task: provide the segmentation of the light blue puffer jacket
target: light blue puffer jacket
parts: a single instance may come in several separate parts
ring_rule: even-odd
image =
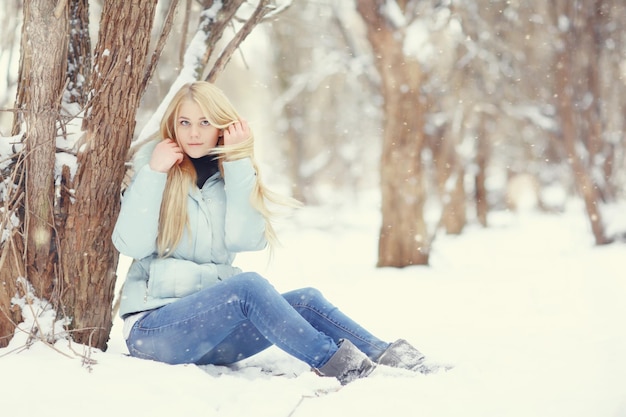
[[[135,177],[125,193],[112,237],[113,243],[119,252],[134,259],[127,275],[121,295],[120,316],[156,308],[198,291],[241,272],[241,270],[231,265],[237,252],[263,249],[267,243],[265,237],[265,219],[250,203],[250,196],[256,180],[256,173],[249,158],[224,162],[224,179],[219,172],[209,178],[201,190],[193,187],[188,196],[189,231],[185,231],[180,243],[169,258],[158,258],[156,254],[156,242],[159,214],[167,174],[153,171],[147,163],[137,169]],[[151,152],[154,146],[146,145],[148,149],[142,152]]]

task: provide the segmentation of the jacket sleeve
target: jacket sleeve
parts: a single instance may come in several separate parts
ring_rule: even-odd
[[[140,259],[150,255],[156,251],[156,244],[160,207],[167,178],[167,174],[151,170],[149,166],[145,165],[137,173],[130,186],[126,191],[122,200],[121,210],[115,225],[112,237],[113,243],[119,252],[135,259]]]
[[[267,243],[265,235],[265,217],[251,205],[250,199],[257,179],[255,170],[249,157],[237,160],[223,162],[226,199],[225,234],[225,240],[227,249],[233,252],[260,250],[264,248]]]

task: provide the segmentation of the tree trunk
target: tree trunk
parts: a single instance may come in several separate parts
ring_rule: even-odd
[[[124,176],[126,155],[134,132],[136,110],[143,92],[141,88],[149,46],[156,2],[151,0],[136,0],[120,2],[115,0],[107,0],[103,7],[94,67],[97,71],[93,79],[92,90],[97,92],[89,108],[83,148],[78,155],[78,170],[74,179],[75,199],[69,209],[60,250],[62,262],[63,290],[63,304],[67,315],[73,318],[72,327],[74,341],[105,349],[112,323],[111,317],[118,255],[110,238],[119,211],[121,182]]]
[[[460,235],[463,230],[467,222],[466,209],[466,195],[464,182],[465,170],[459,166],[457,167],[452,176],[453,177],[448,178],[448,181],[454,180],[451,189],[445,191],[446,200],[443,210],[443,222],[445,229],[448,234]]]
[[[64,86],[67,52],[67,42],[66,35],[68,20],[65,12],[56,17],[52,6],[49,1],[36,0],[25,4],[24,10],[27,45],[23,45],[25,53],[22,63],[24,70],[20,86],[21,98],[20,102],[25,109],[24,118],[27,133],[25,138],[26,200],[25,224],[27,276],[37,293],[46,298],[51,299],[53,269],[56,253],[54,246],[53,221],[54,182],[50,172],[54,172],[56,127],[59,115],[61,93]]]
[[[24,127],[26,132],[23,138],[24,153],[16,169],[24,174],[24,184],[17,189],[18,195],[23,193],[23,206],[19,213],[21,224],[21,233],[15,233],[2,248],[5,261],[0,273],[1,280],[4,284],[0,300],[2,311],[8,313],[11,308],[11,298],[18,292],[16,280],[19,276],[25,277],[33,286],[38,295],[55,302],[53,294],[56,256],[56,239],[54,227],[54,181],[50,173],[54,172],[55,156],[55,142],[62,92],[64,86],[67,52],[67,32],[68,18],[65,10],[55,16],[55,3],[45,0],[29,0],[24,3],[24,21],[21,44],[20,78],[16,106],[20,111],[14,122],[14,134],[18,134]],[[0,346],[6,345],[13,331],[15,319],[20,316],[15,313],[0,315]]]
[[[91,43],[89,31],[89,7],[88,0],[71,0],[69,5],[70,19],[68,58],[68,83],[67,87],[68,95],[67,102],[80,104],[81,108],[87,104],[88,96],[88,90],[91,71],[92,56],[91,53]]]
[[[592,231],[597,245],[608,243],[605,233],[601,213],[598,206],[600,202],[596,186],[592,180],[589,172],[585,169],[585,165],[577,151],[577,146],[578,138],[575,123],[576,116],[571,95],[572,86],[568,85],[569,75],[569,66],[566,62],[568,51],[563,51],[557,59],[557,67],[555,79],[556,95],[559,97],[558,108],[561,124],[561,131],[567,158],[573,171],[575,184],[584,202]]]
[[[487,167],[490,153],[489,148],[489,140],[487,136],[488,131],[485,125],[485,115],[480,119],[480,124],[477,136],[476,154],[475,161],[476,166],[475,183],[475,193],[476,215],[479,222],[483,227],[487,227],[488,223],[488,214],[489,210],[487,186],[486,187],[487,173]]]
[[[590,27],[584,27],[579,39],[576,35],[577,31],[575,27],[560,33],[562,45],[556,50],[554,67],[555,93],[557,100],[557,109],[561,125],[561,132],[567,159],[572,169],[576,186],[584,202],[593,235],[597,245],[609,243],[605,230],[599,206],[601,202],[597,184],[593,180],[590,170],[593,169],[593,161],[589,152],[589,148],[582,143],[581,118],[577,108],[574,104],[578,90],[579,77],[589,75],[582,68],[580,63],[574,56],[583,43],[580,39],[589,36],[593,37],[593,33],[589,33]],[[571,19],[574,13],[570,8],[574,6],[568,2],[554,4],[555,16],[567,16]],[[585,65],[595,65],[596,63],[589,62]],[[583,86],[587,86],[587,82],[583,82]]]
[[[603,68],[602,49],[605,40],[602,33],[602,29],[606,24],[602,11],[602,0],[594,0],[585,6],[585,30],[587,59],[585,71],[587,83],[587,93],[592,97],[593,101],[584,111],[584,118],[586,122],[586,144],[589,151],[589,163],[595,183],[598,196],[603,202],[614,201],[614,197],[610,185],[612,163],[610,162],[614,155],[610,143],[604,143],[603,134],[605,129],[602,108],[603,99],[601,85],[601,75]]]
[[[305,145],[305,138],[302,130],[304,114],[307,110],[305,106],[309,101],[293,100],[282,105],[280,117],[290,121],[296,121],[300,123],[286,122],[278,124],[279,133],[284,140],[287,165],[291,187],[291,194],[297,200],[305,204],[310,202],[308,188],[308,178],[304,176],[301,168],[306,158]],[[297,53],[306,50],[309,55],[311,50],[298,46],[294,48],[294,42],[308,38],[308,33],[298,31],[305,26],[297,15],[290,19],[288,24],[275,23],[270,34],[272,46],[275,80],[279,96],[285,93],[290,87],[292,83],[291,77],[302,72],[302,56]],[[297,19],[294,26],[291,19]]]
[[[456,141],[448,125],[447,129],[441,129],[441,136],[431,148],[435,166],[437,187],[442,204],[441,224],[448,234],[460,234],[465,226],[466,222],[466,199],[464,181],[465,171],[462,166],[456,151]]]
[[[425,106],[419,91],[421,84],[421,68],[417,62],[404,55],[403,48],[404,36],[399,28],[394,28],[391,23],[383,14],[384,0],[358,0],[357,10],[365,21],[368,39],[374,52],[376,66],[381,78],[381,90],[384,102],[384,133],[381,163],[382,221],[379,242],[378,267],[393,266],[398,267],[427,264],[429,257],[429,238],[423,216],[425,190],[422,175],[421,153],[424,146],[423,114]]]

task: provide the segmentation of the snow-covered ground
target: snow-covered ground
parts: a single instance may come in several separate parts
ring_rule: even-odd
[[[452,371],[427,376],[380,368],[369,378],[357,381],[336,392],[318,395],[338,387],[336,380],[315,376],[305,366],[273,347],[235,368],[184,366],[172,366],[128,357],[121,335],[121,322],[116,319],[108,352],[89,351],[75,344],[71,348],[96,360],[97,364],[86,368],[78,358],[71,359],[39,342],[24,351],[24,335],[15,336],[9,348],[0,350],[2,416],[204,416],[307,417],[311,416],[548,417],[626,417],[626,244],[594,247],[581,209],[577,205],[561,215],[492,213],[489,230],[470,226],[462,237],[437,236],[430,267],[375,269],[378,214],[375,204],[364,204],[360,207],[304,209],[279,227],[283,244],[269,264],[267,253],[241,255],[237,263],[245,269],[260,271],[284,291],[300,286],[317,286],[339,307],[384,339],[406,338],[433,359],[456,365]],[[63,340],[55,348],[74,357]],[[285,376],[272,376],[260,371],[263,367]]]

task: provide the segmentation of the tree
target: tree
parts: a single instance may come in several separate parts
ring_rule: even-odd
[[[383,98],[384,128],[380,172],[382,203],[382,222],[379,239],[378,266],[400,266],[428,264],[430,244],[424,216],[425,190],[421,157],[425,142],[424,131],[425,104],[420,92],[423,76],[419,62],[404,53],[405,27],[415,17],[413,13],[418,1],[357,0],[357,9],[367,26],[367,36],[375,57],[375,65],[380,76],[380,87]]]
[[[88,5],[78,0],[56,6],[46,1],[32,0],[24,3],[24,21],[22,37],[22,55],[17,101],[18,115],[15,119],[13,135],[21,134],[24,149],[16,155],[13,176],[21,179],[13,189],[12,212],[18,215],[20,227],[12,229],[11,237],[3,245],[4,264],[0,273],[4,283],[1,301],[2,312],[8,313],[13,295],[29,289],[17,287],[17,277],[24,277],[32,286],[35,294],[50,301],[59,311],[73,319],[74,340],[100,347],[105,347],[111,325],[110,307],[113,294],[117,256],[110,240],[101,238],[110,233],[119,208],[119,190],[125,167],[125,154],[133,134],[135,112],[142,94],[142,82],[156,2],[150,1],[104,2],[99,38],[94,60],[97,73],[91,86],[94,93],[85,109],[84,130],[77,149],[64,149],[65,155],[75,158],[76,172],[71,172],[71,163],[63,165],[58,188],[55,179],[58,127],[64,124],[61,105],[67,72],[68,50],[69,12]],[[0,316],[1,342],[5,345],[19,317],[14,309],[9,320]],[[77,92],[78,100],[84,100],[84,94]],[[68,56],[77,57],[74,47]]]
[[[576,188],[583,200],[595,241],[598,245],[609,243],[612,239],[608,236],[601,209],[603,204],[613,199],[609,184],[614,147],[604,140],[604,127],[606,123],[604,112],[600,73],[603,69],[602,46],[609,38],[605,38],[607,18],[610,14],[611,2],[600,0],[581,0],[576,2],[556,1],[551,4],[552,20],[556,32],[553,65],[555,102],[560,125],[560,137],[566,158],[571,167]]]

